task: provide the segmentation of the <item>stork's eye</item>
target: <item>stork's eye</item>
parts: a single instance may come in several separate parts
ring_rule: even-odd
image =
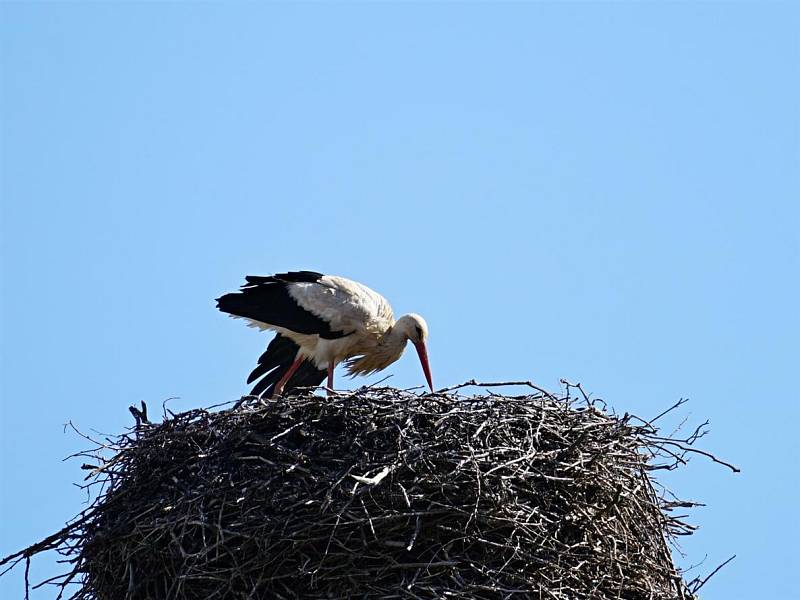
[[[415,326],[415,327],[417,338],[421,340],[423,335],[423,333],[421,327],[418,325]]]

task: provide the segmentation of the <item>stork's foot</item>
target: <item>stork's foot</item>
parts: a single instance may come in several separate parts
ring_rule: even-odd
[[[283,386],[279,388],[276,387],[270,394],[269,397],[271,399],[279,397],[283,395]]]
[[[243,404],[249,400],[255,399],[259,398],[257,396],[253,395],[245,395],[235,402],[232,408],[232,410],[238,410]]]
[[[305,359],[302,357],[297,357],[295,360],[286,372],[276,384],[270,396],[270,398],[281,396],[287,383],[298,369]]]

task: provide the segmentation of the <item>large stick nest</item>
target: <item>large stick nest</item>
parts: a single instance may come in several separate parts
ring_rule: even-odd
[[[101,486],[94,503],[62,531],[2,562],[18,561],[50,548],[62,552],[71,564],[72,571],[52,581],[77,599],[384,598],[467,599],[517,597],[564,599],[691,599],[694,593],[673,564],[669,541],[693,529],[669,511],[683,505],[654,485],[650,471],[677,465],[693,440],[663,439],[651,423],[607,414],[588,401],[538,392],[522,396],[417,395],[387,387],[327,398],[310,395],[269,400],[250,399],[237,409],[216,411],[198,410],[167,416],[161,424],[144,423],[97,448],[105,462],[91,465],[90,485]]]

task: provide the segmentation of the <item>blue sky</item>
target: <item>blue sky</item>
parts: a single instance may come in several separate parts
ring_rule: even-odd
[[[431,363],[436,384],[528,378],[555,390],[561,377],[579,382],[620,411],[653,416],[683,396],[692,399],[680,416],[712,425],[704,447],[743,467],[739,476],[698,459],[668,481],[679,495],[707,503],[693,515],[701,530],[683,544],[685,566],[705,559],[700,575],[735,553],[739,557],[704,588],[703,599],[798,598],[798,405],[793,383],[798,363],[800,272],[800,10],[795,3],[420,4],[4,4],[0,7],[2,155],[2,411],[0,415],[0,554],[5,555],[56,530],[82,507],[79,462],[61,460],[86,445],[62,426],[70,419],[83,428],[115,433],[132,423],[126,406],[143,399],[156,406],[173,395],[172,410],[233,400],[246,391],[245,378],[269,338],[215,312],[213,298],[238,286],[245,275],[304,268],[353,277],[384,293],[398,312],[420,312],[431,326]],[[388,370],[397,387],[425,382],[413,351]],[[0,580],[0,597],[22,597],[21,572]],[[52,558],[33,562],[34,578],[55,574]]]

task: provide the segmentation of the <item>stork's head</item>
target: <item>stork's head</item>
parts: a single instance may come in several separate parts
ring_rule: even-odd
[[[416,349],[429,387],[433,392],[432,378],[429,363],[427,349],[428,328],[427,324],[423,318],[416,314],[411,313],[401,317],[394,325],[394,329],[400,333],[407,339],[413,343]]]

